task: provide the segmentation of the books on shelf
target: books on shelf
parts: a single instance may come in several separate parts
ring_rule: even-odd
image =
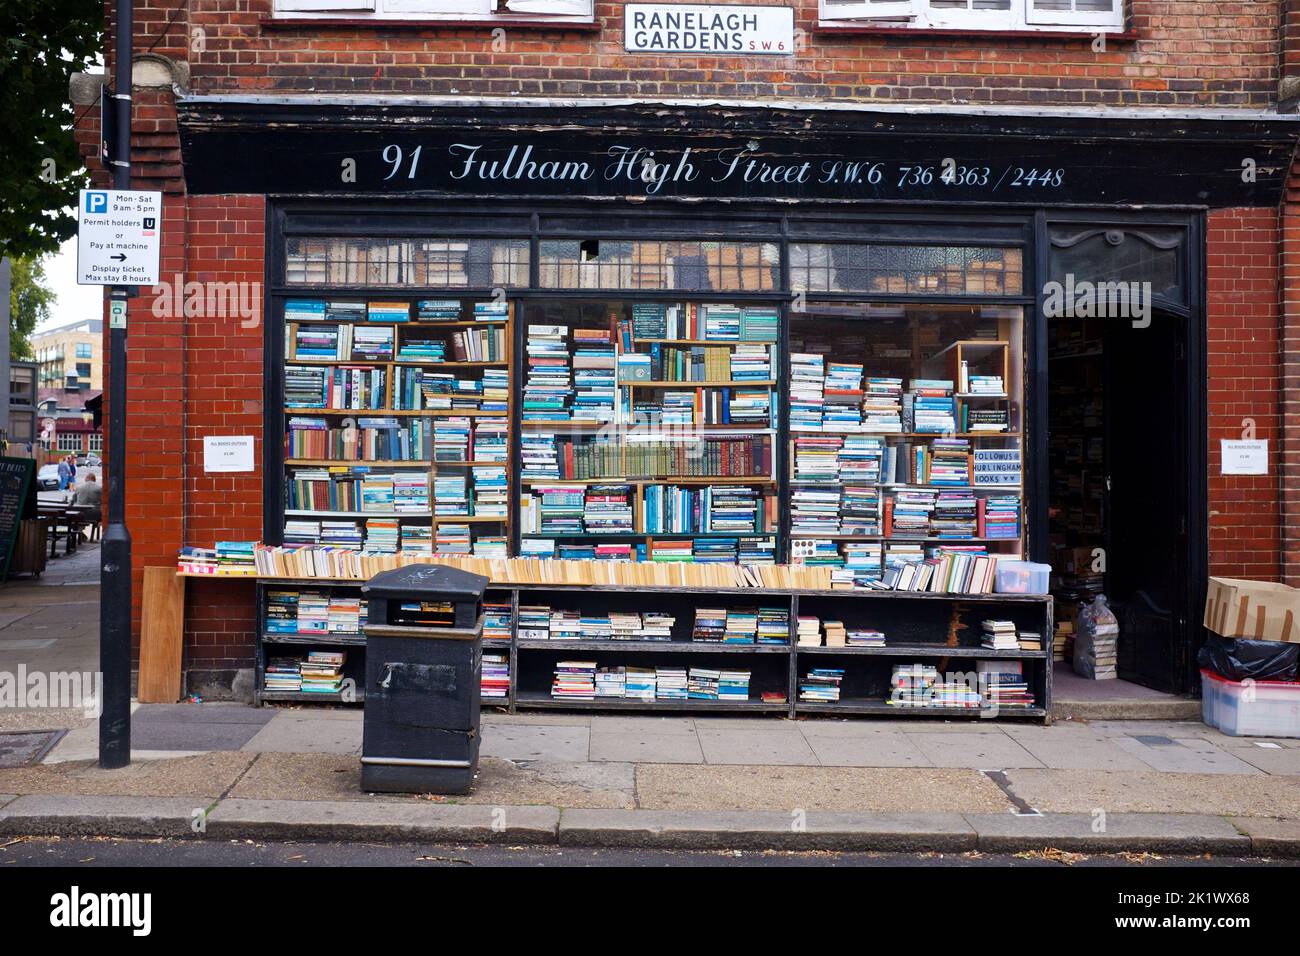
[[[340,693],[342,680],[342,672],[346,657],[345,651],[311,650],[299,666],[301,684],[300,690],[305,693]]]
[[[1035,698],[1024,673],[1023,661],[1019,660],[976,661],[976,671],[985,706],[992,708],[1023,709],[1035,706]]]
[[[302,690],[302,682],[300,668],[301,658],[285,656],[269,657],[264,674],[263,690],[270,692],[288,692],[297,693]]]
[[[822,635],[820,623],[820,619],[814,616],[806,615],[799,615],[797,619],[796,641],[798,646],[813,647],[822,646]]]
[[[559,661],[555,666],[551,692],[552,698],[563,699],[594,700],[596,692],[595,677],[597,666],[596,661]]]
[[[689,700],[689,682],[687,669],[678,667],[657,667],[655,669],[655,691],[657,700]]]
[[[509,653],[483,652],[481,659],[481,697],[485,699],[504,699],[508,697],[510,681],[509,668]]]
[[[847,639],[846,629],[842,621],[834,620],[824,620],[822,626],[824,639],[823,644],[827,647],[845,647]]]
[[[886,647],[886,641],[884,632],[875,629],[865,628],[856,628],[847,630],[846,639],[846,647]]]
[[[811,668],[799,679],[799,699],[805,702],[836,703],[840,701],[841,686],[845,672],[843,668]]]
[[[983,635],[982,647],[999,650],[1019,650],[1019,644],[1016,627],[1013,621],[995,619],[982,621]]]

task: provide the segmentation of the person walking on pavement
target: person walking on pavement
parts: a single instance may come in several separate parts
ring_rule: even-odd
[[[65,458],[60,460],[57,468],[58,480],[59,483],[58,488],[60,492],[66,492],[71,481],[72,473],[67,459]]]

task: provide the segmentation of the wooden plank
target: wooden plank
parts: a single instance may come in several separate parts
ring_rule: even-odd
[[[184,608],[184,580],[176,574],[174,567],[144,567],[138,698],[141,703],[176,703],[180,698]]]

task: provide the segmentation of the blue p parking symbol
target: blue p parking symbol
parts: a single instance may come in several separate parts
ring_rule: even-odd
[[[86,213],[103,213],[107,212],[108,202],[108,193],[100,191],[90,191],[86,192],[85,207]]]

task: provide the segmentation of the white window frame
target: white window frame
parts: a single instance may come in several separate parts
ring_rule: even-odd
[[[103,435],[99,432],[93,432],[88,434],[87,444],[89,453],[101,454],[103,450]]]
[[[72,433],[66,432],[60,433],[56,431],[56,450],[66,452],[82,452],[83,446],[81,433]]]
[[[278,19],[341,19],[392,20],[477,20],[506,23],[521,19],[594,22],[594,0],[506,0],[507,13],[496,12],[497,0],[273,0],[273,16]]]
[[[874,25],[894,29],[955,29],[977,31],[1077,32],[1086,31],[1121,32],[1125,29],[1126,0],[1117,0],[1112,11],[1047,11],[1034,9],[1032,0],[1011,0],[1010,10],[945,9],[932,6],[929,0],[887,0],[880,2],[865,0],[819,0],[819,17],[822,24],[829,27],[849,25]]]

